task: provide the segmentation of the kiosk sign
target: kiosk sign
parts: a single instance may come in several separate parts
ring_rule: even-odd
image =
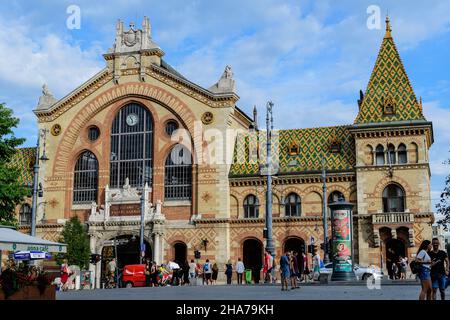
[[[333,234],[332,243],[333,249],[334,267],[334,271],[341,272],[352,272],[351,232],[350,219],[350,214],[349,210],[335,210],[333,216],[332,225],[333,223]]]

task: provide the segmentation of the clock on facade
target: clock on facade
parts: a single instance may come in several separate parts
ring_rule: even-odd
[[[138,114],[133,113],[129,114],[126,118],[126,122],[129,126],[133,126],[137,124],[139,120],[138,116],[136,115]]]

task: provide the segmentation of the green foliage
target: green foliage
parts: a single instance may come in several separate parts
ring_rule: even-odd
[[[437,213],[443,216],[443,218],[436,222],[439,224],[443,225],[444,229],[448,231],[450,223],[450,175],[447,175],[445,182],[445,186],[443,191],[441,194],[440,198],[440,202],[436,205],[437,211]],[[450,159],[447,163],[448,164],[450,163]]]
[[[89,264],[90,252],[89,238],[87,233],[86,228],[81,222],[77,216],[74,216],[68,221],[66,223],[61,234],[59,241],[67,244],[67,253],[63,255],[57,257],[58,261],[61,261],[62,258],[67,258],[69,265],[78,265],[81,269],[88,268]]]
[[[12,110],[7,108],[2,104],[0,104],[0,224],[17,226],[17,220],[14,213],[15,208],[18,204],[22,203],[24,198],[28,193],[26,188],[19,182],[20,172],[20,168],[12,168],[10,162],[16,151],[16,148],[23,143],[25,139],[15,137],[12,129],[18,126],[19,119],[12,116]]]

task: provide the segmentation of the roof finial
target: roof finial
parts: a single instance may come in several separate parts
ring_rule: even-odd
[[[386,18],[386,29],[385,38],[391,38],[391,31],[392,31],[391,29],[389,16],[387,13]]]

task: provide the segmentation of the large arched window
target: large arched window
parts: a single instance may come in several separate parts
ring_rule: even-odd
[[[382,195],[383,201],[383,212],[404,212],[405,208],[405,194],[402,188],[395,184],[389,184],[384,190]]]
[[[384,147],[382,145],[378,145],[376,148],[376,164],[379,165],[384,165],[385,161],[384,152]]]
[[[79,157],[76,163],[74,173],[73,203],[89,203],[97,200],[98,176],[98,162],[96,157],[93,153],[89,151],[84,151]]]
[[[290,193],[285,200],[285,216],[289,217],[290,216],[300,216],[301,212],[301,200],[299,195],[295,193]]]
[[[111,135],[110,174],[110,185],[113,189],[121,187],[125,184],[126,178],[129,178],[129,184],[133,187],[139,187],[147,183],[151,186],[152,178],[153,135],[153,120],[151,114],[147,109],[136,103],[132,103],[122,108],[118,113],[113,121]]]
[[[345,201],[345,198],[343,194],[339,191],[334,191],[329,195],[328,202],[329,203],[331,203],[341,201]]]
[[[401,164],[406,164],[407,162],[407,152],[406,147],[403,143],[399,145],[398,150],[398,163]]]
[[[20,209],[19,216],[19,221],[20,225],[31,225],[31,218],[32,212],[31,208],[29,204],[23,204]]]
[[[388,155],[388,163],[391,164],[395,164],[396,162],[396,156],[395,149],[394,145],[390,144],[389,144],[387,149]]]
[[[165,164],[165,200],[191,200],[192,196],[192,159],[191,154],[185,146],[181,145],[176,145],[167,156]]]
[[[259,216],[259,202],[258,198],[254,195],[250,194],[244,200],[244,218],[258,218]]]

